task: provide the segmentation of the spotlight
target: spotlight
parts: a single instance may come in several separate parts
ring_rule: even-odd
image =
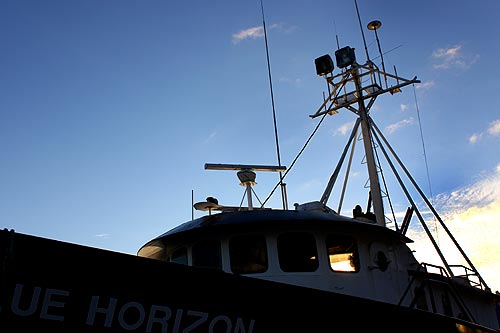
[[[354,50],[355,49],[348,46],[345,47],[340,49],[335,52],[336,61],[339,68],[344,68],[353,64],[356,60]]]
[[[331,57],[327,54],[315,59],[315,63],[317,75],[323,76],[328,74],[332,72],[334,68],[333,59],[332,61]]]

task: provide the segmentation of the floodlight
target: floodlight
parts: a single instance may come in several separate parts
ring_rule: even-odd
[[[354,48],[352,48],[348,46],[345,47],[340,49],[335,52],[336,61],[339,68],[344,68],[351,65],[356,61],[355,57]]]
[[[315,59],[315,63],[317,75],[323,76],[328,74],[332,72],[334,68],[333,59],[332,61],[331,57],[327,54]]]

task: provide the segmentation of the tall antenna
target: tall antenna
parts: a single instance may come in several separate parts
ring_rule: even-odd
[[[335,20],[333,20],[334,29],[335,31],[335,35],[337,47],[337,49],[340,49],[339,40],[337,31],[336,27]]]
[[[354,0],[355,5],[357,14],[358,20],[360,26],[360,30],[362,35],[363,42],[366,55],[367,61],[369,61],[370,60],[367,47],[365,38],[361,21],[358,7],[357,2],[358,1]]]
[[[276,116],[274,99],[272,81],[270,65],[268,45],[266,24],[265,23],[265,18],[264,13],[263,2],[264,1],[260,0],[262,16],[264,36],[265,40],[266,52],[267,63],[270,88],[270,92],[272,105],[273,119],[274,124],[275,140],[276,145],[278,166],[281,167],[279,144],[278,137]],[[283,176],[281,170],[279,173],[281,189],[282,197],[283,209],[288,209],[288,206],[286,198],[286,184],[283,183]]]

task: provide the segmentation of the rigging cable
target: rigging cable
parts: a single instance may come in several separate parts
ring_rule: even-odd
[[[424,155],[425,169],[425,170],[427,174],[427,183],[429,187],[430,200],[433,205],[434,203],[432,202],[434,197],[432,194],[431,179],[429,173],[429,166],[427,162],[427,154],[425,150],[424,135],[422,129],[422,124],[420,120],[420,111],[418,107],[417,98],[417,94],[415,88],[415,84],[413,84],[413,96],[415,100],[415,107],[417,111],[418,124],[420,131],[420,138],[422,141],[422,150]],[[436,231],[437,233],[437,228]]]
[[[294,165],[305,149],[319,128],[319,127],[325,118],[328,113],[324,113],[322,117],[309,137],[306,141],[301,149],[285,172],[282,179],[287,175]],[[264,206],[267,201],[271,198],[274,192],[279,185],[279,183],[274,186],[274,187],[268,197],[264,201],[261,206],[262,207]]]
[[[432,192],[430,179],[428,165],[427,161],[425,145],[424,141],[423,134],[420,117],[419,109],[416,96],[415,85],[413,85],[414,98],[415,102],[416,110],[419,126],[420,133],[422,144],[422,145],[424,160],[426,168],[428,184],[430,193],[431,201],[432,202],[433,195]]]
[[[324,120],[325,118],[329,113],[325,112],[309,137],[306,141],[301,149],[285,172],[281,180],[284,179],[289,172],[295,164],[296,162],[310,142]],[[274,187],[269,195],[264,201],[261,206],[261,208],[263,208],[265,203],[271,198],[276,188],[281,184],[279,183],[274,186]],[[342,88],[345,87],[345,81],[342,86],[338,89],[333,97],[329,96],[329,100],[335,100],[338,96],[341,91]],[[325,107],[325,111],[326,109],[326,99],[324,103]]]
[[[373,129],[374,120],[373,122],[373,120],[369,115],[368,120],[369,120],[370,134],[372,138],[373,146],[373,148],[378,166],[378,172],[380,173],[383,186],[384,186],[384,194],[386,195],[387,199],[392,215],[392,220],[388,219],[395,224],[394,225],[396,231],[400,231],[400,229],[397,223],[397,222],[392,201],[390,197],[388,188],[382,168],[379,156],[377,149],[377,145],[373,138],[376,134]],[[378,148],[381,144],[379,143]]]
[[[327,115],[330,113],[326,112],[325,112],[316,126],[313,131],[308,138],[299,152],[289,166],[281,179],[281,180],[284,179],[289,172],[295,164],[308,145],[312,138],[314,136]],[[281,184],[279,183],[274,186],[274,187],[271,191],[271,192],[261,205],[261,208],[263,208],[265,203],[271,198],[276,188]],[[336,92],[332,98],[331,96],[332,92],[328,98],[332,101],[336,99],[341,91],[342,88],[345,88],[345,81],[340,88]],[[326,99],[324,103],[325,107],[325,111],[326,109]]]
[[[425,146],[422,129],[420,115],[417,99],[415,86],[413,83],[413,90],[416,109],[417,116],[418,120],[421,139],[423,152],[425,167],[426,167],[426,171],[428,184],[430,197],[430,201],[433,205],[434,204],[433,199],[433,195],[431,185],[430,177],[427,159]],[[439,243],[438,231],[437,227],[437,223],[434,223],[434,228],[436,235],[437,242]]]
[[[270,91],[272,106],[273,118],[274,128],[275,140],[277,155],[278,166],[281,167],[280,151],[279,147],[277,125],[274,98],[272,81],[270,64],[269,55],[267,35],[264,12],[263,2],[264,1],[260,0],[262,17],[264,35],[266,50],[266,57],[267,61],[268,75],[270,87]],[[280,180],[279,183],[281,186],[282,195],[283,209],[288,209],[287,204],[286,198],[285,187],[283,181],[283,175],[281,171],[279,173]]]

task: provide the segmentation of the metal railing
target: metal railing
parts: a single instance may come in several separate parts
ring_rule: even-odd
[[[426,287],[428,291],[427,293],[432,308],[432,312],[437,313],[436,303],[432,286],[440,285],[450,293],[461,312],[460,319],[468,320],[477,323],[464,301],[454,286],[453,282],[456,282],[457,277],[462,279],[468,285],[474,287],[479,287],[483,289],[481,283],[471,281],[470,277],[475,276],[477,277],[473,270],[461,265],[452,265],[451,267],[458,268],[456,267],[463,268],[465,273],[451,278],[446,269],[440,266],[422,262],[414,273],[412,278],[398,303],[401,306],[412,286],[416,285],[417,291],[411,300],[409,306],[411,308],[415,307],[420,297],[424,296]],[[418,277],[422,278],[418,286],[416,283]],[[434,278],[436,275],[442,278]],[[436,271],[431,273],[430,270]]]

